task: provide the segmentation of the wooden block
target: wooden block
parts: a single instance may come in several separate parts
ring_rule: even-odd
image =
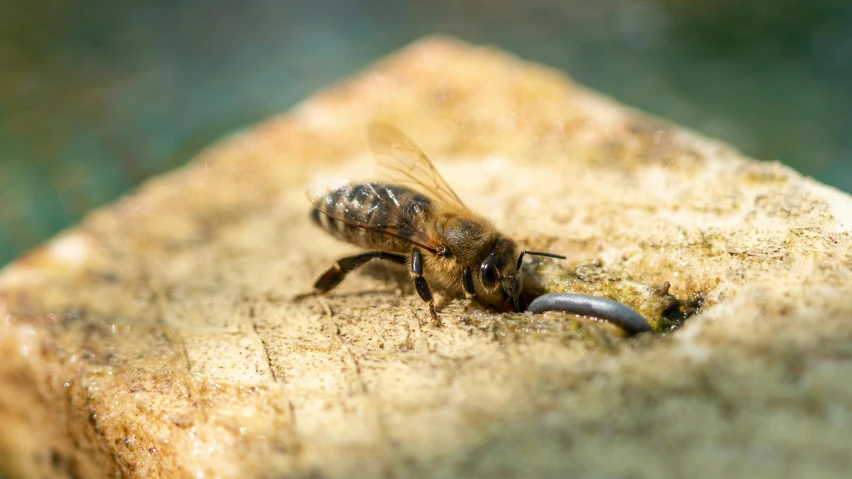
[[[442,38],[426,38],[273,119],[211,147],[184,168],[148,182],[115,204],[91,213],[82,222],[0,272],[0,470],[12,477],[581,477],[845,477],[852,465],[852,199],[780,165],[749,160],[725,145],[619,105],[569,81],[563,74],[496,51]],[[323,300],[290,301],[336,258],[358,250],[334,240],[310,223],[304,190],[318,180],[337,177],[369,178],[373,165],[364,142],[364,125],[375,117],[395,124],[420,144],[464,201],[524,245],[566,254],[568,259],[531,269],[540,285],[554,291],[603,279],[628,301],[629,284],[650,290],[668,280],[673,298],[706,297],[699,311],[675,333],[624,339],[596,323],[562,315],[497,315],[450,295],[438,296],[443,325],[433,324],[402,270],[376,265],[354,274]],[[577,279],[575,266],[596,273]]]

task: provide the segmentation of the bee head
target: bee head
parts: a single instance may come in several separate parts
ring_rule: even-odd
[[[516,262],[517,254],[517,245],[511,239],[499,238],[495,244],[494,248],[482,261],[479,268],[479,274],[484,292],[478,296],[480,301],[500,311],[520,311],[519,294],[520,290],[519,285],[516,281],[517,271]]]
[[[565,260],[564,256],[549,253],[524,250],[518,254],[516,244],[512,240],[501,238],[497,240],[493,250],[482,262],[480,266],[480,278],[486,293],[481,299],[485,303],[502,311],[521,312],[520,297],[522,283],[519,273],[523,258],[525,254],[552,257]]]

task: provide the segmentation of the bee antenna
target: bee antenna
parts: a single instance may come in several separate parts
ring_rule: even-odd
[[[549,257],[561,259],[566,259],[566,257],[564,256],[551,253],[525,250],[522,250],[519,256],[517,263],[517,268],[515,269],[520,269],[524,255],[527,254],[532,255]]]

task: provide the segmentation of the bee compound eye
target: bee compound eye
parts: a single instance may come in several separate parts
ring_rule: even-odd
[[[488,289],[493,289],[496,284],[498,280],[498,271],[496,266],[493,261],[493,257],[488,257],[482,264],[480,269],[482,281],[484,286]]]

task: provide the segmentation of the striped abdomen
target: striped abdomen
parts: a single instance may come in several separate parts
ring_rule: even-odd
[[[335,237],[366,249],[398,253],[405,253],[412,250],[412,241],[422,242],[427,225],[432,216],[432,204],[429,199],[407,188],[377,183],[348,184],[332,189],[308,194],[315,207],[311,214],[313,221]]]

